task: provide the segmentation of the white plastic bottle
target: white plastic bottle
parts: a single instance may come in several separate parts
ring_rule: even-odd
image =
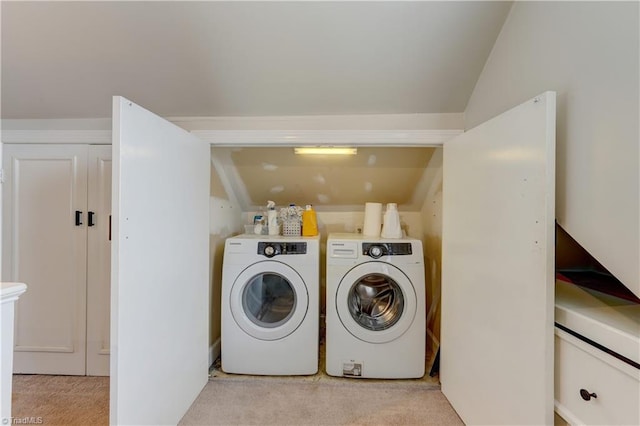
[[[399,212],[398,212],[396,203],[387,203],[386,210],[384,215],[383,224],[381,235],[382,238],[402,238],[402,232],[400,224]]]
[[[268,231],[269,235],[279,235],[278,213],[275,209],[275,202],[271,201],[268,201],[267,208],[267,219]]]

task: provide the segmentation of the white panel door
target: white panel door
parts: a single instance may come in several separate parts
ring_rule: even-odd
[[[110,422],[114,424],[177,424],[204,386],[208,378],[209,290],[209,201],[210,147],[191,134],[122,97],[114,97],[113,112],[112,261],[111,357]]]
[[[28,282],[29,290],[17,303],[16,308],[14,372],[22,373],[85,375],[86,287],[86,261],[87,145],[17,145],[5,144],[3,157],[6,176],[3,191],[3,281]]]
[[[110,341],[110,267],[111,247],[110,230],[111,213],[112,149],[111,145],[93,145],[89,147],[88,160],[89,165],[88,170],[87,246],[87,341],[86,374],[90,376],[108,376],[110,365],[109,359]]]
[[[458,136],[444,145],[441,358],[441,380],[443,392],[466,424],[553,424],[553,351],[555,159],[555,92],[546,92]]]

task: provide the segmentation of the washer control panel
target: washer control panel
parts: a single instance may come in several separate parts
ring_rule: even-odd
[[[364,242],[362,245],[362,254],[373,258],[377,259],[383,256],[408,255],[412,255],[412,247],[411,243],[392,243],[380,242],[370,243]]]
[[[307,254],[307,242],[259,242],[257,252],[258,255],[263,255],[269,258],[273,257],[277,255],[284,255]]]

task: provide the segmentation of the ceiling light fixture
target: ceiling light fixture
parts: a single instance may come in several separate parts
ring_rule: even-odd
[[[310,155],[357,155],[357,148],[347,147],[295,147],[294,150],[295,154]]]

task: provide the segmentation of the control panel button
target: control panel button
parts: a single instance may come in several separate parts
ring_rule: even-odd
[[[381,257],[383,255],[383,251],[382,247],[378,246],[371,246],[369,250],[369,254],[372,258],[377,259]]]
[[[264,248],[264,254],[268,257],[273,257],[276,253],[276,251],[274,247],[270,245],[269,245]]]

